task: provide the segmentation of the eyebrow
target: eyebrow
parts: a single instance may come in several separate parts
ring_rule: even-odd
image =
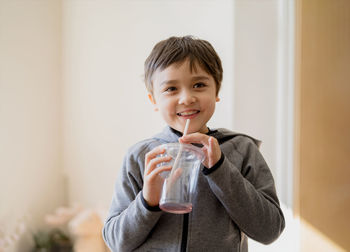
[[[167,84],[170,85],[175,84],[179,82],[179,81],[175,79],[173,80],[166,80],[162,82],[161,82],[160,86],[167,85]]]
[[[172,79],[174,80],[166,80],[162,82],[161,82],[160,86],[166,85],[167,84],[171,85],[172,84],[176,84],[180,81],[176,79]],[[200,75],[201,76],[195,76],[191,78],[191,81],[208,80],[209,80],[209,77]]]
[[[192,81],[205,80],[209,80],[209,77],[205,76],[194,76],[192,79]]]

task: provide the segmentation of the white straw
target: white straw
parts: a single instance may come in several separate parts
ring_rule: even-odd
[[[177,167],[178,163],[180,159],[180,157],[183,151],[183,144],[180,144],[179,152],[178,153],[175,160],[172,168],[170,173],[170,177],[172,176],[174,171]],[[188,119],[187,118],[185,127],[184,130],[183,135],[184,137],[187,133],[189,127],[190,119]]]
[[[190,119],[187,119],[186,122],[183,134],[183,136],[187,135],[187,132],[189,127]]]

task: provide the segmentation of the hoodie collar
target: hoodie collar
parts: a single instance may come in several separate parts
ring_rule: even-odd
[[[249,136],[244,134],[238,133],[222,128],[214,129],[209,129],[208,127],[209,131],[209,132],[206,134],[214,137],[218,140],[219,144],[221,144],[232,138],[236,136],[245,136],[249,138],[259,147],[260,147],[261,143],[261,141]],[[166,126],[163,130],[163,131],[155,135],[154,138],[163,141],[161,142],[169,143],[178,142],[178,140],[182,135],[182,133],[168,126]]]
[[[160,133],[156,134],[153,138],[160,140],[163,142],[168,143],[178,142],[179,137],[173,130],[172,132],[172,128],[168,126],[166,126]]]
[[[183,135],[183,133],[176,130],[170,127],[170,130],[175,133],[178,137],[182,137]],[[216,130],[212,130],[208,127],[207,126],[208,130],[208,134],[207,132],[206,135],[212,135],[214,133],[218,131]]]

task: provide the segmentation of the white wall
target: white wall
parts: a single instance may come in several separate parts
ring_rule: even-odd
[[[298,222],[293,218],[292,203],[292,186],[293,181],[292,172],[293,166],[292,162],[293,116],[292,104],[293,98],[293,41],[294,41],[292,16],[294,16],[294,0],[235,0],[234,9],[234,21],[235,25],[234,42],[234,126],[236,130],[245,132],[262,140],[261,151],[273,173],[286,222],[286,228],[281,237],[271,245],[265,246],[250,239],[249,244],[249,250],[258,252],[285,251],[291,252],[298,251]]]
[[[275,174],[276,109],[277,75],[277,13],[277,0],[271,0],[267,1],[235,0],[235,41],[234,45],[235,61],[234,81],[235,85],[234,112],[234,119],[235,129],[245,132],[262,140],[263,142],[261,149],[274,174]]]
[[[24,222],[31,226],[21,238],[22,240],[4,251],[29,251],[31,242],[30,232],[34,232],[43,225],[43,215],[54,210],[57,206],[65,203],[65,189],[63,177],[61,171],[61,98],[60,94],[61,74],[60,70],[61,40],[60,28],[61,24],[60,9],[60,1],[9,1],[1,0],[0,5],[0,179],[0,230],[4,236],[14,233],[18,221],[25,217]]]
[[[294,0],[266,0],[262,1],[250,0],[236,0],[234,6],[234,21],[235,25],[234,42],[234,104],[233,108],[234,122],[234,128],[239,131],[245,132],[262,140],[261,151],[270,167],[275,178],[277,190],[281,200],[290,207],[292,206],[293,148],[293,118],[294,62],[294,52],[293,47],[294,43]]]
[[[150,52],[155,43],[172,35],[184,35],[191,34],[209,40],[217,50],[222,59],[225,70],[223,88],[221,95],[222,100],[218,105],[217,114],[209,125],[213,127],[225,127],[232,128],[233,48],[233,4],[230,0],[212,1],[168,1],[63,1],[64,83],[64,167],[69,176],[69,194],[70,202],[80,202],[84,204],[109,207],[116,176],[127,148],[138,141],[151,136],[161,130],[165,125],[149,103],[142,78],[144,61]]]

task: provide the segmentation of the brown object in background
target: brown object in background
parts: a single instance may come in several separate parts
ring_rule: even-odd
[[[350,157],[350,0],[297,0],[297,11],[296,42],[297,46],[296,69],[296,170],[295,197],[296,212],[300,215],[302,223],[309,225],[342,249],[350,251]],[[311,251],[307,249],[318,244],[310,238],[310,232],[305,232],[302,224],[301,233],[301,251]]]

